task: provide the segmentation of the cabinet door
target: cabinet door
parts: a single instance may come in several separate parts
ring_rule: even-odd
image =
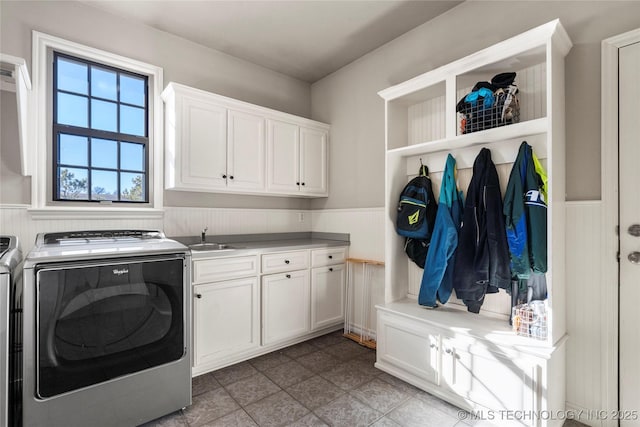
[[[444,339],[442,349],[442,387],[450,390],[464,399],[493,410],[532,410],[538,407],[534,402],[537,373],[535,365],[523,360],[513,360],[485,350],[474,351],[471,344],[465,344],[457,343],[449,339]]]
[[[388,366],[395,371],[399,370],[425,381],[437,385],[439,381],[439,347],[440,335],[426,327],[421,323],[417,323],[403,317],[379,312],[377,336],[377,355],[378,363]]]
[[[194,319],[193,324],[194,366],[211,362],[219,358],[241,351],[255,348],[260,345],[259,328],[259,308],[258,279],[254,277],[209,284],[198,285],[194,287]]]
[[[323,195],[327,195],[327,145],[328,133],[323,130],[300,127],[300,177],[301,191],[306,194]]]
[[[264,117],[248,113],[229,110],[228,115],[228,129],[227,184],[230,189],[239,190],[265,190],[265,122]]]
[[[181,156],[178,187],[188,189],[205,190],[226,186],[226,181],[223,177],[226,173],[227,143],[227,108],[195,98],[185,97],[182,100],[182,113],[179,120],[181,130],[176,152],[179,152]],[[166,160],[171,163],[171,158]]]
[[[299,129],[297,125],[289,123],[272,120],[267,120],[267,190],[271,192],[276,192],[294,194],[299,192],[300,173],[299,175]]]
[[[314,330],[340,323],[344,320],[345,269],[345,264],[339,264],[326,267],[320,267],[312,269],[311,286],[311,329]]]
[[[310,307],[309,270],[295,271],[270,275],[262,277],[262,297],[263,345],[269,344],[302,335],[309,331],[310,319],[309,313]]]

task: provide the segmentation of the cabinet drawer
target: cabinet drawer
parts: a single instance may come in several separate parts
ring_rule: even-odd
[[[287,252],[267,254],[263,255],[261,265],[262,269],[262,273],[272,273],[305,269],[309,267],[309,252],[305,250],[303,251]]]
[[[336,264],[340,264],[345,262],[347,249],[344,247],[337,248],[321,249],[312,250],[311,259],[312,267],[316,267],[329,265]]]
[[[238,257],[198,260],[194,261],[193,274],[193,283],[196,284],[230,279],[235,278],[257,275],[257,256],[246,256],[244,257]]]

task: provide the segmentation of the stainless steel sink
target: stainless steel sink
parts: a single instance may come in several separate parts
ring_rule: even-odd
[[[213,243],[199,243],[195,244],[188,245],[190,249],[198,251],[208,251],[213,250],[217,251],[224,250],[233,250],[238,248],[227,244]]]

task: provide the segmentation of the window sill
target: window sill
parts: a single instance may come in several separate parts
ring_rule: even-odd
[[[83,207],[79,208],[69,207],[45,207],[41,208],[29,208],[26,210],[30,213],[32,220],[69,219],[162,219],[164,215],[164,209],[146,208],[97,208]]]

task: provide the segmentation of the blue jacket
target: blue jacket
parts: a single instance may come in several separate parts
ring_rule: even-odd
[[[449,154],[447,159],[442,181],[439,198],[439,206],[430,245],[428,251],[419,294],[418,304],[429,307],[437,307],[436,298],[442,303],[447,303],[452,291],[455,254],[458,242],[458,234],[462,218],[463,208],[463,201],[462,192],[458,190],[456,182],[456,160]]]

